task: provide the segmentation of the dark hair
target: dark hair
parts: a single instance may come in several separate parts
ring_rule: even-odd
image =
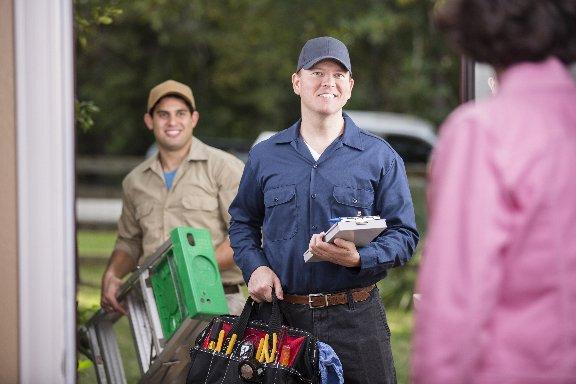
[[[168,97],[176,98],[179,99],[184,102],[187,106],[191,114],[192,113],[194,112],[194,109],[190,102],[179,94],[174,93],[170,93],[163,96],[149,109],[148,113],[151,117],[153,114],[155,109],[161,101]]]
[[[540,61],[550,56],[555,56],[566,64],[576,61],[576,0],[445,0],[440,2],[433,16],[436,26],[447,35],[452,44],[462,53],[477,61],[487,63],[499,68],[504,68],[516,63],[526,61]]]

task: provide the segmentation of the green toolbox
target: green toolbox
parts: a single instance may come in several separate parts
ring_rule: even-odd
[[[217,262],[215,257],[210,234],[208,230],[185,227],[177,227],[170,232],[171,247],[167,249],[157,263],[150,270],[150,280],[156,303],[162,329],[165,339],[169,339],[178,329],[185,319],[190,318],[208,320],[217,315],[228,313],[228,309]]]

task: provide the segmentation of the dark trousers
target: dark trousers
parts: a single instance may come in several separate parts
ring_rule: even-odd
[[[280,302],[283,314],[288,325],[306,330],[315,335],[319,340],[328,344],[335,350],[343,365],[345,384],[384,384],[397,383],[390,342],[390,332],[384,308],[379,297],[379,292],[376,287],[371,293],[370,298],[363,302],[312,309],[307,306]]]

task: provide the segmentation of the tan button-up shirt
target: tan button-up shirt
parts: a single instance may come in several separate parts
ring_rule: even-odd
[[[168,239],[170,230],[178,226],[187,226],[206,229],[210,231],[214,247],[216,247],[226,239],[230,220],[228,209],[236,194],[243,169],[243,163],[232,155],[207,145],[193,137],[189,155],[177,170],[171,189],[166,188],[163,170],[157,155],[146,160],[129,173],[123,181],[123,204],[122,213],[118,223],[118,235],[115,248],[126,252],[140,262],[152,253]],[[240,284],[243,280],[239,267],[235,266],[220,273],[224,284]]]

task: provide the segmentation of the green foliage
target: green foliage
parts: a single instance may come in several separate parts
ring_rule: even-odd
[[[425,185],[423,180],[417,177],[413,177],[409,179],[417,226],[420,236],[420,240],[418,246],[414,255],[408,263],[400,267],[389,270],[387,277],[378,284],[380,291],[381,297],[386,306],[403,311],[407,311],[413,307],[413,295],[425,237],[427,229],[426,226],[426,214]]]
[[[76,99],[75,102],[75,111],[76,121],[78,125],[82,132],[86,132],[94,126],[93,114],[100,112],[100,110],[93,101],[80,101]]]
[[[78,365],[77,370],[79,372],[83,372],[93,367],[93,363],[91,361],[84,357],[80,357],[78,361]]]
[[[79,306],[77,310],[77,320],[78,324],[83,324],[99,310],[100,306],[92,304],[93,305],[87,305]]]
[[[87,336],[80,328],[99,310],[99,305],[90,304],[79,297],[79,304],[77,307],[77,336],[78,342],[77,349],[79,353],[77,371],[81,372],[86,370],[92,366],[92,351],[90,350],[89,343]]]
[[[407,264],[401,267],[392,269],[388,272],[388,276],[378,284],[381,297],[386,306],[405,311],[413,308],[413,300],[412,296],[414,292],[418,268],[420,260],[421,252],[417,252]]]
[[[435,3],[431,0],[362,1],[334,0],[326,2],[301,0],[287,1],[261,0],[246,1],[236,0],[138,0],[120,3],[123,13],[114,16],[114,22],[90,37],[90,43],[77,53],[79,98],[93,100],[104,111],[93,118],[98,129],[79,134],[79,151],[84,154],[121,154],[142,155],[154,139],[143,126],[142,119],[149,89],[160,82],[170,78],[189,84],[194,91],[201,118],[195,134],[201,138],[226,138],[239,140],[247,145],[263,130],[281,130],[299,118],[299,101],[292,91],[290,77],[294,70],[300,48],[307,39],[321,35],[332,35],[344,41],[349,47],[356,81],[352,98],[346,107],[351,109],[378,110],[415,114],[439,123],[457,102],[458,59],[450,54],[428,21],[428,14]]]
[[[74,15],[75,31],[79,46],[83,49],[87,47],[89,39],[98,32],[98,27],[104,25],[109,25],[113,23],[114,19],[120,16],[123,11],[111,1],[80,0],[74,0],[74,6],[75,10]]]
[[[86,49],[88,45],[88,41],[98,32],[99,26],[112,24],[115,18],[121,15],[123,11],[111,2],[107,2],[91,0],[74,0],[74,24],[77,41],[80,49]],[[84,134],[94,126],[93,115],[99,112],[99,109],[93,101],[82,101],[75,99],[75,116],[77,125]]]

